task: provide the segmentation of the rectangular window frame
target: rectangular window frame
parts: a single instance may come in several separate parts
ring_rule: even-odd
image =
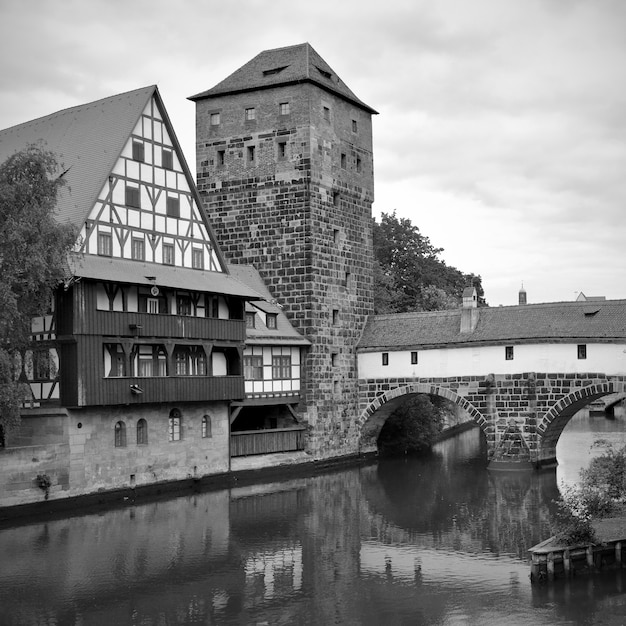
[[[165,148],[162,148],[162,167],[167,170],[173,170],[173,150]]]
[[[223,167],[225,164],[225,157],[226,151],[223,149],[218,149],[216,153],[216,163],[218,167]]]
[[[246,107],[245,110],[244,118],[246,122],[256,121],[256,111],[255,107]]]
[[[180,218],[180,198],[178,197],[168,195],[166,199],[166,216],[174,218]]]
[[[259,355],[244,355],[243,363],[244,367],[244,380],[263,380],[263,357]]]
[[[281,116],[285,116],[290,114],[290,103],[288,102],[280,102],[279,105],[279,113]]]
[[[194,247],[191,252],[192,252],[192,269],[203,270],[204,268],[204,251],[202,248],[198,248]]]
[[[99,256],[112,257],[112,233],[108,232],[99,232],[97,240],[97,253]]]
[[[219,126],[221,122],[221,116],[220,112],[213,112],[209,114],[209,122],[211,127]]]
[[[291,355],[272,355],[272,380],[291,380]]]
[[[505,360],[510,361],[514,360],[514,346],[505,346]]]
[[[266,326],[268,329],[275,330],[277,329],[277,321],[278,315],[274,313],[267,313],[266,316]]]
[[[139,187],[131,186],[133,185],[126,184],[125,189],[125,205],[128,207],[141,208],[141,196]]]
[[[411,364],[414,365],[418,364],[418,352],[416,351],[411,351]]]
[[[383,352],[381,355],[381,362],[382,366],[388,366],[389,364],[389,353],[387,352]]]
[[[175,265],[175,248],[174,244],[170,243],[164,243],[162,249],[162,257],[164,265]]]
[[[133,237],[131,243],[131,256],[133,260],[141,261],[145,261],[145,242],[143,238]]]
[[[141,141],[133,138],[132,143],[132,160],[139,162],[145,162],[145,144]]]
[[[578,344],[577,347],[577,356],[578,360],[586,360],[587,358],[587,345],[585,344]]]

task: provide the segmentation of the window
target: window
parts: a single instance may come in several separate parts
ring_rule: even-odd
[[[210,114],[210,125],[212,126],[216,126],[220,124],[220,114],[219,112],[215,112]]]
[[[339,310],[337,309],[333,309],[332,312],[332,324],[334,325],[338,325],[339,321]]]
[[[177,314],[184,316],[192,316],[192,301],[190,296],[186,295],[177,295]]]
[[[246,328],[255,328],[255,313],[251,312],[246,312],[245,314]]]
[[[412,351],[411,354],[411,364],[418,364],[418,352],[416,351]]]
[[[255,159],[255,146],[248,146],[247,149],[247,159],[249,163],[254,163]]]
[[[256,355],[255,356],[249,355],[244,357],[244,378],[247,380],[263,380],[263,361],[262,356]]]
[[[352,119],[352,132],[356,133],[358,130],[358,125],[357,120]]]
[[[126,447],[127,443],[126,438],[126,426],[123,421],[119,421],[115,424],[114,431],[114,435],[115,447]]]
[[[130,207],[141,208],[140,197],[140,191],[138,187],[134,187],[126,184],[125,191],[125,204]]]
[[[182,436],[182,416],[180,410],[176,409],[172,409],[169,415],[168,438],[169,442],[177,441],[181,440]]]
[[[152,314],[157,314],[160,312],[159,299],[157,298],[146,298],[146,312]]]
[[[266,317],[266,325],[268,329],[276,329],[277,327],[277,314],[269,313],[268,313]]]
[[[580,361],[587,358],[587,348],[586,344],[582,344],[577,346],[577,357]]]
[[[346,289],[350,290],[352,286],[352,276],[350,272],[345,272],[344,284],[346,288]]]
[[[389,356],[388,352],[383,352],[382,355],[382,365],[384,366],[388,366],[389,362]]]
[[[340,204],[340,193],[337,191],[333,191],[332,194],[332,202],[334,206],[339,206]]]
[[[280,115],[288,115],[290,112],[290,106],[289,102],[284,102],[279,104],[279,111]]]
[[[347,160],[347,158],[345,153],[341,153],[340,161],[341,165],[341,168],[344,169],[346,168]]]
[[[207,365],[206,354],[204,350],[201,346],[178,346],[174,353],[174,358],[175,374],[178,376],[205,376],[207,372]]]
[[[266,70],[263,71],[263,76],[268,76],[280,73],[281,72],[288,66],[281,66],[279,67],[278,67]]]
[[[208,415],[204,415],[202,419],[201,434],[203,438],[212,438],[212,428],[211,417]]]
[[[105,344],[105,355],[108,355],[108,359],[110,363],[110,367],[106,375],[108,377],[122,377],[126,375],[126,363],[125,354],[120,344]]]
[[[133,140],[132,145],[132,159],[136,161],[144,162],[145,154],[144,143],[137,140]]]
[[[338,229],[333,229],[333,242],[336,244],[338,244],[340,240],[340,230]]]
[[[358,173],[362,172],[362,162],[360,157],[357,157],[356,160],[356,169]]]
[[[332,367],[336,367],[338,364],[338,353],[332,353],[331,356],[331,365]]]
[[[173,151],[168,149],[164,148],[162,150],[162,166],[164,169],[173,170]]]
[[[224,166],[225,162],[225,150],[217,150],[217,154],[216,159],[218,167],[219,166]]]
[[[287,154],[287,143],[284,141],[279,141],[277,145],[278,151],[278,158],[281,159],[285,159]]]
[[[323,114],[324,120],[329,121],[330,121],[330,108],[326,106],[324,106],[323,109]]]
[[[112,238],[111,233],[102,233],[102,232],[98,234],[98,255],[105,256],[112,256]]]
[[[513,360],[514,358],[514,347],[512,346],[506,346],[505,349],[505,360]]]
[[[180,202],[178,197],[174,197],[168,196],[166,202],[166,213],[168,217],[173,217],[177,218],[180,217]]]
[[[219,297],[212,295],[207,295],[205,301],[205,317],[215,318],[219,318]]]
[[[170,265],[174,265],[175,261],[174,245],[168,243],[163,245],[163,264]]]
[[[204,269],[204,257],[203,250],[199,248],[192,248],[192,269]]]
[[[53,378],[53,365],[49,350],[44,349],[42,350],[36,350],[32,352],[33,375],[33,380],[47,380]]]
[[[136,346],[133,352],[133,375],[141,377],[163,377],[167,375],[167,357],[164,348],[160,345],[141,344]]]
[[[245,120],[248,121],[252,121],[256,119],[256,112],[254,107],[250,107],[245,109]]]
[[[278,355],[272,357],[272,378],[275,380],[283,380],[291,378],[291,357],[288,355]]]
[[[134,238],[132,240],[131,251],[133,260],[139,260],[143,261],[145,253],[144,244],[144,239]]]
[[[148,441],[148,436],[147,421],[142,418],[137,422],[136,433],[136,441],[138,445],[147,445]]]

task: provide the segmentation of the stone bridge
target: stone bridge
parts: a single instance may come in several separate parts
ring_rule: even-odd
[[[516,374],[438,378],[394,378],[360,379],[359,384],[359,399],[360,415],[357,424],[360,434],[360,452],[365,453],[377,450],[377,438],[386,419],[406,395],[427,394],[444,398],[461,407],[478,425],[486,436],[491,469],[512,469],[556,465],[556,444],[564,428],[573,415],[590,402],[608,395],[626,392],[626,376],[612,376],[599,373],[547,373],[525,372]]]

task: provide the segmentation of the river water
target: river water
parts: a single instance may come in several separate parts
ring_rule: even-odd
[[[626,570],[539,586],[530,585],[527,549],[550,535],[558,484],[576,482],[580,468],[588,463],[591,443],[600,436],[621,445],[626,442],[625,417],[619,411],[615,421],[579,414],[567,426],[556,450],[561,465],[555,472],[511,474],[487,471],[485,445],[476,429],[439,444],[430,458],[393,460],[270,483],[199,493],[44,521],[0,527],[0,625],[160,625],[188,624],[263,625],[512,625],[572,624],[589,625],[626,624]]]

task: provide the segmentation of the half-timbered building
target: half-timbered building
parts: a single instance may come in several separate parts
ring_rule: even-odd
[[[0,160],[37,141],[56,155],[67,182],[58,200],[57,219],[74,225],[79,235],[68,262],[67,280],[54,292],[49,314],[32,322],[38,348],[24,356],[22,378],[30,384],[32,397],[23,411],[22,428],[6,437],[6,446],[0,453],[0,497],[3,506],[40,499],[33,482],[43,471],[52,479],[51,494],[55,499],[91,492],[225,472],[229,469],[229,402],[244,399],[243,351],[246,331],[245,302],[259,294],[231,275],[200,204],[194,183],[156,85],[62,111],[0,132]]]

